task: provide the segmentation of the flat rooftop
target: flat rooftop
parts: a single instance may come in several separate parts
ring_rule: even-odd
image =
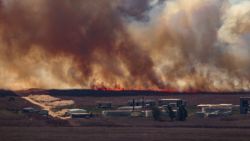
[[[158,99],[161,101],[178,101],[183,99]]]
[[[234,105],[232,104],[201,104],[197,105],[197,107],[231,107]]]

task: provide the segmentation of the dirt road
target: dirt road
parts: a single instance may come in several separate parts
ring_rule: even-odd
[[[51,110],[51,107],[46,105],[42,103],[37,102],[34,100],[28,97],[21,97],[24,99],[28,101],[33,104],[38,106],[42,108],[40,109],[47,110],[49,113],[49,115],[55,118],[63,119],[64,120],[69,119],[69,117],[63,117],[59,115],[59,114]]]

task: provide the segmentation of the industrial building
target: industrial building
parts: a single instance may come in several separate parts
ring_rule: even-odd
[[[197,112],[196,111],[196,115],[199,117],[210,117],[227,116],[232,115],[233,109],[235,106],[232,104],[201,104],[196,106],[201,110]]]
[[[105,117],[130,117],[131,116],[131,112],[133,111],[129,110],[105,110],[107,111],[102,111],[102,115]]]
[[[102,109],[111,109],[112,107],[112,103],[110,102],[97,102],[97,106],[95,107]]]
[[[26,107],[22,109],[22,113],[29,114],[35,114],[43,116],[48,116],[49,114],[50,113],[46,110],[40,110],[33,107]]]
[[[156,106],[157,102],[156,104],[156,101],[148,99],[145,100],[144,98],[142,99],[137,99],[139,100],[132,99],[134,100],[129,100],[127,104],[129,106],[141,106],[145,108],[151,108],[155,106]]]
[[[67,113],[66,111],[66,115],[71,117],[72,118],[88,118],[92,117],[92,114],[87,112],[87,110],[83,109],[69,109]]]
[[[158,105],[161,106],[170,105],[172,107],[180,107],[182,105],[186,106],[187,105],[186,101],[185,101],[181,99],[161,99],[158,101]]]

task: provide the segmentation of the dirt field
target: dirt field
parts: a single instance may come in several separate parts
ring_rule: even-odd
[[[250,97],[250,92],[227,92],[223,93],[218,92],[218,93],[213,92],[209,93],[210,92],[180,93],[176,93],[166,92],[166,93],[150,91],[105,91],[83,90],[46,90],[32,89],[30,90],[18,92],[21,96],[33,94],[34,95],[39,95],[43,94],[52,95],[52,96],[76,101],[79,104],[83,106],[91,106],[95,105],[98,101],[107,101],[111,102],[115,105],[121,105],[126,104],[128,100],[145,98],[146,99],[158,100],[162,98],[179,98],[183,99],[187,101],[189,105],[208,104],[215,104],[224,103],[239,104],[239,98],[242,97]]]
[[[142,98],[146,99],[150,99],[158,101],[159,99],[166,98],[179,98],[183,99],[187,101],[188,105],[208,104],[212,104],[229,103],[239,105],[240,99],[240,97],[250,97],[250,95],[211,95],[207,94],[209,95],[167,95],[161,96],[163,95],[147,96],[121,96],[105,97],[101,97],[85,96],[81,97],[77,96],[78,97],[62,96],[58,96],[61,98],[65,99],[74,100],[78,105],[83,106],[95,106],[100,100],[100,102],[104,101],[111,102],[115,105],[122,105],[126,104],[129,100],[136,99],[142,99]]]
[[[3,141],[139,141],[137,140],[144,141],[249,141],[250,137],[250,129],[217,129],[195,128],[120,128],[92,127],[57,127],[59,128],[35,127],[30,128],[22,127],[6,127],[4,128],[0,128],[0,134],[1,132],[0,140]]]

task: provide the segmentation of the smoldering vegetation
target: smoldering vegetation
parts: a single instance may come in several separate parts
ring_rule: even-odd
[[[136,1],[128,0],[39,0],[34,1],[30,0],[1,0],[0,13],[0,84],[2,88],[21,89],[34,87],[43,88],[93,88],[100,87],[134,89],[173,89],[179,91],[197,90],[210,91],[246,91],[250,89],[249,75],[250,61],[249,55],[250,47],[250,1],[242,0],[232,3],[227,0],[196,0],[188,2],[184,0],[140,0]]]

